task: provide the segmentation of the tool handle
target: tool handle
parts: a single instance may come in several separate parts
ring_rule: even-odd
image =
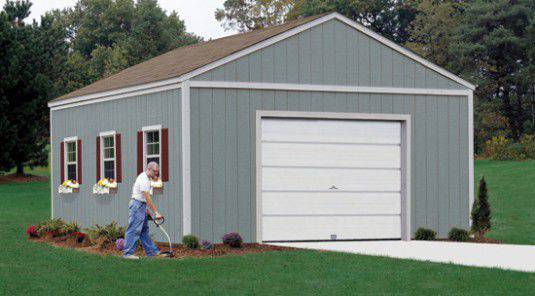
[[[165,219],[162,215],[162,217],[155,219],[154,218],[154,223],[157,225],[162,225],[165,221]]]

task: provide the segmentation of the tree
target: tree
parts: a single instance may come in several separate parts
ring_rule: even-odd
[[[404,44],[408,40],[409,36],[408,28],[410,24],[416,16],[417,12],[416,8],[418,1],[414,0],[298,0],[289,13],[289,20],[301,16],[309,16],[332,11],[336,11],[370,28],[376,32],[400,44]]]
[[[46,165],[49,156],[45,148],[48,143],[48,109],[46,104],[48,99],[58,94],[55,82],[57,78],[63,71],[62,67],[68,48],[65,41],[66,31],[57,23],[52,15],[46,15],[41,18],[41,23],[26,24],[22,21],[29,13],[31,3],[27,1],[8,1],[0,13],[0,72],[2,76],[0,83],[0,127],[2,131],[0,135],[0,171],[8,171],[16,167],[16,174],[23,175],[24,166]]]
[[[114,74],[124,69],[181,46],[197,43],[202,39],[187,32],[184,23],[175,11],[167,15],[155,0],[139,0],[135,2],[131,0],[79,0],[73,8],[60,12],[62,23],[67,30],[70,49],[67,61],[67,71],[62,80],[64,92],[72,91],[100,79]]]
[[[479,183],[478,197],[474,202],[471,214],[472,224],[471,228],[474,233],[481,237],[487,232],[491,229],[491,214],[490,205],[488,201],[488,196],[486,180],[482,177]]]
[[[456,57],[451,63],[451,69],[479,85],[476,94],[479,100],[487,102],[496,101],[500,104],[490,104],[498,107],[497,112],[508,120],[506,128],[510,135],[516,142],[525,131],[525,126],[529,121],[530,108],[529,101],[529,89],[534,84],[533,63],[533,56],[529,53],[535,43],[534,34],[529,32],[533,29],[535,18],[535,2],[529,0],[507,1],[509,0],[489,1],[478,0],[470,3],[463,14],[461,23],[456,34],[457,37],[449,48],[450,54]]]
[[[222,26],[227,30],[236,29],[241,32],[248,31],[274,25],[281,24],[285,19],[286,14],[289,12],[298,1],[294,0],[226,0],[223,5],[224,9],[217,9],[215,13],[215,18],[222,23]]]

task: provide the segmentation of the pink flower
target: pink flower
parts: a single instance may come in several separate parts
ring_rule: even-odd
[[[31,238],[39,237],[37,230],[37,227],[33,225],[32,225],[28,227],[26,231],[26,235],[27,235]]]

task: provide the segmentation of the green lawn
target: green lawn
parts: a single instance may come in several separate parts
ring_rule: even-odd
[[[478,181],[481,176],[484,176],[487,182],[492,215],[492,231],[487,236],[507,243],[516,244],[535,244],[535,161],[518,162],[506,161],[476,161],[475,169],[476,193],[477,196]]]
[[[156,260],[126,261],[116,257],[103,257],[26,241],[24,231],[28,224],[47,218],[49,214],[49,183],[28,183],[0,185],[0,290],[0,295],[102,294],[131,295],[186,294],[190,295],[223,294],[262,294],[266,295],[311,294],[335,295],[354,294],[403,294],[410,295],[433,294],[519,294],[531,294],[535,288],[535,274],[412,261],[337,253],[308,251],[278,252],[241,256],[230,256],[214,259]],[[526,224],[533,223],[533,216],[527,217],[528,205],[522,197],[529,200],[533,187],[520,186],[533,179],[534,163],[503,163],[477,162],[477,172],[485,174],[489,181],[497,228],[491,236],[513,242],[533,243],[533,236],[524,238],[529,232]],[[512,182],[516,174],[525,181]],[[501,198],[515,201],[509,203],[501,202]],[[514,224],[509,227],[504,227],[505,222]],[[533,213],[533,199],[530,199],[531,208]]]

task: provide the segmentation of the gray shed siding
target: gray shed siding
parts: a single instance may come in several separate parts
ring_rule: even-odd
[[[351,27],[337,20],[331,20],[279,42],[195,77],[193,80],[256,82],[294,83],[305,84],[346,85],[392,87],[457,89],[466,89],[466,87],[432,70],[386,46]]]
[[[385,95],[283,91],[216,89],[199,89],[191,88],[191,173],[192,231],[202,239],[217,240],[226,232],[237,231],[249,242],[255,239],[256,210],[255,197],[256,192],[255,157],[255,119],[257,110],[272,110],[412,114],[411,186],[411,224],[413,233],[418,227],[428,227],[436,230],[444,237],[452,226],[465,228],[469,226],[468,212],[468,101],[466,97],[448,96]]]
[[[53,207],[54,216],[62,218],[67,221],[75,220],[83,227],[88,227],[96,223],[106,224],[114,220],[125,226],[128,220],[128,207],[133,183],[137,174],[137,132],[144,126],[160,124],[169,130],[169,182],[165,183],[164,195],[156,195],[154,198],[162,214],[166,215],[166,228],[174,241],[180,241],[182,229],[182,213],[181,196],[182,192],[181,153],[181,93],[180,89],[120,99],[60,110],[51,111],[53,161],[52,165]],[[100,132],[114,130],[122,136],[122,168],[123,182],[119,184],[117,195],[92,195],[92,187],[96,181],[96,138]],[[82,141],[82,184],[78,194],[57,194],[57,188],[60,183],[60,143],[65,137],[76,136]],[[157,240],[164,241],[159,231],[152,231]]]

